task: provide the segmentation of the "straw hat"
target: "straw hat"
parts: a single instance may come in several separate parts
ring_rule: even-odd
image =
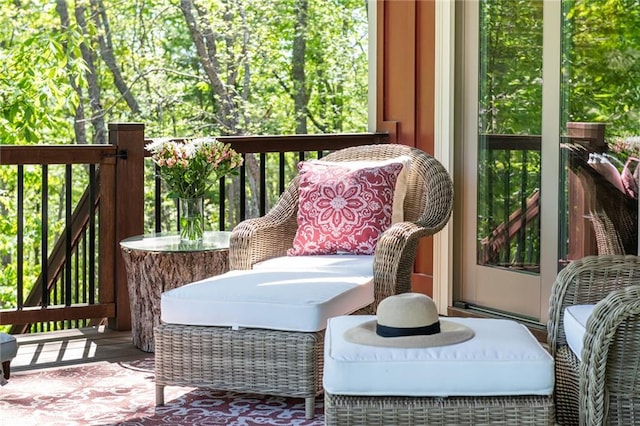
[[[469,327],[439,318],[435,304],[431,298],[423,294],[415,293],[404,293],[385,298],[379,305],[377,311],[377,320],[368,321],[345,331],[344,338],[349,342],[373,346],[405,348],[422,348],[448,345],[462,342],[474,337],[474,332]]]

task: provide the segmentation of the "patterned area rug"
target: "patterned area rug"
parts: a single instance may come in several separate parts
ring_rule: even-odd
[[[265,425],[324,425],[322,397],[316,399],[316,414],[313,420],[305,420],[303,399],[244,394],[183,387],[169,386],[165,388],[165,407],[155,407],[155,388],[152,357],[146,359],[115,364],[101,363],[69,368],[31,372],[13,372],[7,385],[0,387],[0,424],[7,425],[69,426],[74,425],[230,425],[238,426]]]

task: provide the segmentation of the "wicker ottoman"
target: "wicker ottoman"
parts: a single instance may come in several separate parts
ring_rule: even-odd
[[[553,360],[525,327],[512,321],[488,319],[448,318],[449,321],[460,322],[474,330],[475,336],[470,340],[450,346],[405,349],[376,347],[356,344],[345,341],[343,335],[346,330],[375,317],[369,316],[343,316],[330,319],[325,335],[325,357],[323,382],[325,391],[325,421],[327,425],[470,425],[489,424],[512,425],[554,425],[555,415],[553,396]]]
[[[233,271],[163,293],[161,301],[161,324],[154,329],[155,346],[156,405],[164,405],[164,387],[169,385],[204,387],[213,389],[305,398],[305,417],[312,418],[314,414],[315,397],[322,392],[323,349],[325,329],[328,317],[351,313],[373,303],[373,281],[371,276],[346,276],[341,274],[301,271],[249,270]]]
[[[323,345],[324,331],[311,333],[258,329],[248,329],[233,330],[228,328],[165,324],[155,327],[155,361],[156,405],[164,405],[164,387],[168,385],[201,387],[223,390],[304,398],[307,418],[313,417],[315,397],[322,392]]]

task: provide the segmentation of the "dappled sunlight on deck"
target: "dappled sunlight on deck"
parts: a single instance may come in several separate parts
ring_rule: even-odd
[[[130,331],[115,331],[103,326],[32,334],[16,335],[18,342],[18,355],[11,363],[11,375],[18,374],[23,371],[51,368],[97,362],[117,362],[142,358],[149,355],[133,346]]]

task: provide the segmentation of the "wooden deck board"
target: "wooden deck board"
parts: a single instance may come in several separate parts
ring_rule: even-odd
[[[77,329],[20,335],[15,336],[18,342],[18,352],[16,357],[11,363],[11,374],[25,371],[62,367],[97,362],[117,362],[147,357],[151,354],[142,351],[133,345],[130,331],[115,331],[102,326]]]

